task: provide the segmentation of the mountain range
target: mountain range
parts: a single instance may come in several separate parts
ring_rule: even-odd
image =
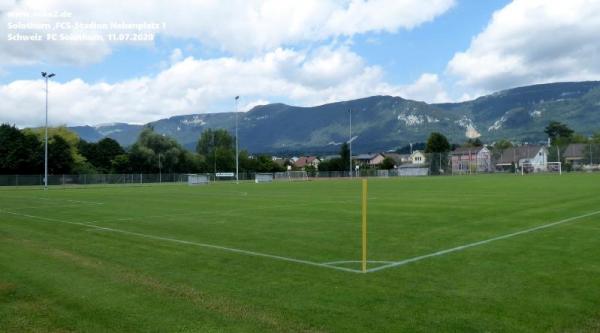
[[[544,127],[552,120],[563,122],[579,133],[587,135],[600,131],[600,81],[568,82],[534,85],[505,90],[469,101],[456,103],[431,104],[389,96],[376,96],[309,107],[298,107],[279,103],[257,106],[246,112],[238,114],[240,147],[254,153],[321,153],[338,152],[340,144],[349,139],[349,110],[352,110],[352,125],[353,149],[358,152],[369,152],[391,150],[404,146],[411,142],[424,142],[432,131],[444,133],[454,143],[461,143],[470,138],[479,137],[484,143],[502,139],[523,142],[545,142]],[[188,149],[194,149],[201,132],[209,128],[222,128],[233,131],[235,124],[235,113],[207,113],[176,116],[151,122],[144,125],[118,123],[93,126],[81,126],[69,127],[87,141],[96,141],[105,137],[113,138],[125,146],[132,145],[144,126],[152,126],[156,132],[173,137]]]

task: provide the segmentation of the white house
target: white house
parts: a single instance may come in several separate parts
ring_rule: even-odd
[[[547,171],[548,151],[545,146],[537,145],[523,145],[523,146],[507,148],[502,152],[500,157],[496,164],[496,166],[500,168],[513,165],[517,167],[525,166],[530,172]]]
[[[426,161],[426,157],[424,153],[419,150],[417,150],[413,152],[410,157],[412,164],[424,164]]]

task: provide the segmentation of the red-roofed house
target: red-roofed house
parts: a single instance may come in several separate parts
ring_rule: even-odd
[[[318,169],[318,164],[319,166],[320,161],[317,157],[313,156],[304,156],[297,159],[294,164],[295,167],[303,169],[308,166],[311,166]]]

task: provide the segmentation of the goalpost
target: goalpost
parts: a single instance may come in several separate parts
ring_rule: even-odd
[[[273,182],[273,174],[269,173],[257,173],[255,176],[255,183],[268,183]]]
[[[188,178],[187,181],[189,186],[200,185],[205,185],[209,183],[210,181],[209,176],[205,174],[187,174]]]
[[[562,176],[562,166],[561,162],[546,162],[546,164],[542,164],[522,163],[520,169],[521,175],[532,173],[557,173]]]
[[[556,173],[557,172],[560,174],[558,175],[562,175],[562,166],[561,162],[547,162],[547,171]]]
[[[306,171],[288,171],[284,172],[278,172],[274,174],[274,178],[275,180],[296,181],[304,181],[308,180],[308,175]]]

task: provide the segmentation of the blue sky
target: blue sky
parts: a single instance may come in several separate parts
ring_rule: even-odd
[[[503,7],[511,1],[504,0],[464,0],[457,1],[454,7],[434,21],[410,30],[401,30],[396,33],[371,32],[351,38],[351,49],[366,59],[369,64],[378,65],[383,67],[389,80],[398,84],[409,83],[415,80],[424,72],[442,72],[454,53],[467,48],[471,39],[487,25],[493,12]],[[110,56],[97,63],[83,65],[59,64],[50,64],[53,70],[62,74],[56,79],[62,82],[78,78],[93,82],[100,81],[112,83],[132,77],[156,74],[162,67],[162,63],[167,61],[173,49],[178,48],[184,50],[185,55],[200,58],[208,58],[231,56],[230,52],[222,51],[202,44],[200,40],[159,36],[155,44],[150,46],[126,45],[115,48]],[[18,66],[6,71],[0,78],[0,82],[5,83],[21,79],[37,79],[39,71],[46,67],[37,64],[29,66]],[[306,43],[297,43],[297,47],[306,47]],[[331,43],[332,39],[322,43]]]
[[[600,78],[599,45],[593,36],[599,29],[600,4],[589,0],[562,1],[558,0],[309,0],[305,1],[259,0],[196,1],[172,0],[138,1],[90,0],[80,4],[71,1],[7,0],[9,4],[0,5],[0,33],[6,37],[0,44],[0,98],[6,101],[0,108],[0,121],[33,127],[39,123],[39,104],[44,96],[39,71],[52,71],[58,74],[51,86],[51,99],[56,110],[55,121],[71,125],[116,122],[142,123],[169,116],[184,114],[232,111],[232,96],[241,95],[240,109],[244,111],[256,105],[277,102],[299,105],[312,105],[382,94],[432,102],[460,101],[503,89],[529,84],[559,81],[591,80]],[[37,32],[45,35],[49,31],[11,28],[14,23],[47,23],[51,25],[65,21],[72,23],[151,22],[165,26],[155,33],[153,42],[113,42],[107,40],[108,33],[132,33],[128,30],[85,30],[84,34],[102,35],[105,40],[100,42],[52,41],[13,41],[7,36]],[[41,17],[34,14],[68,12],[70,19]],[[74,29],[59,29],[60,34],[82,33]]]

